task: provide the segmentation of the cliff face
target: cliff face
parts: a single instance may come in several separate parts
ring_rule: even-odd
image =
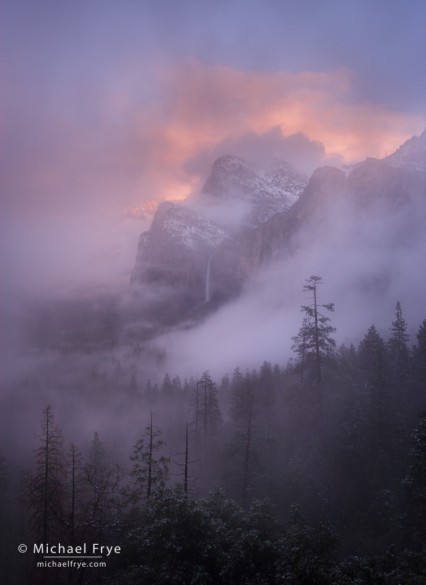
[[[360,206],[369,209],[373,206],[380,204],[395,206],[403,206],[424,195],[426,182],[426,170],[413,168],[412,164],[403,165],[401,160],[397,166],[389,163],[394,159],[389,158],[381,160],[370,158],[355,168],[348,177],[348,191],[350,196]]]
[[[331,167],[324,167],[316,170],[306,187],[298,199],[290,209],[275,214],[265,222],[254,228],[245,227],[234,238],[225,240],[220,246],[214,257],[212,273],[217,275],[217,286],[221,288],[221,294],[226,297],[224,287],[228,286],[234,291],[239,289],[242,284],[256,269],[286,252],[290,253],[293,245],[293,239],[302,227],[306,228],[313,227],[326,218],[332,206],[345,197],[347,184],[345,174],[338,169]]]
[[[169,298],[179,295],[188,312],[209,304],[213,307],[238,294],[243,284],[256,269],[272,260],[292,253],[302,230],[305,238],[315,238],[329,221],[338,221],[339,210],[344,208],[352,221],[360,221],[363,215],[397,214],[417,201],[426,200],[426,132],[420,137],[411,139],[392,155],[382,160],[369,159],[357,165],[347,176],[343,171],[333,167],[323,167],[316,170],[308,182],[285,162],[266,172],[252,169],[246,162],[231,156],[222,157],[216,161],[200,195],[207,202],[219,203],[226,212],[237,201],[243,202],[248,210],[236,229],[229,230],[226,222],[212,221],[185,205],[166,202],[159,205],[150,230],[141,235],[132,280],[134,284],[160,284],[169,291]]]
[[[151,228],[140,237],[136,261],[131,280],[132,284],[158,284],[181,291],[186,290],[188,297],[200,303],[214,296],[228,297],[235,293],[250,270],[246,250],[256,248],[256,242],[259,238],[258,228],[278,214],[286,212],[298,198],[307,183],[304,177],[284,162],[267,171],[255,171],[245,162],[233,156],[223,156],[216,161],[202,191],[201,197],[206,204],[218,204],[226,211],[226,207],[242,201],[246,212],[240,223],[240,230],[230,232],[226,221],[221,225],[208,219],[182,204],[164,202],[160,204],[155,214]],[[209,292],[207,278],[214,284]]]
[[[142,234],[139,241],[136,263],[132,275],[132,282],[159,283],[177,288],[182,288],[192,289],[194,295],[202,296],[205,284],[206,265],[211,254],[227,237],[226,232],[219,226],[210,221],[199,216],[195,212],[180,205],[168,202],[164,202],[159,205],[150,230]]]
[[[297,200],[307,184],[307,178],[297,171],[287,163],[283,161],[267,170],[254,170],[244,161],[235,157],[228,155],[218,158],[213,165],[212,170],[203,187],[203,194],[222,201],[239,200],[247,204],[249,211],[244,222],[246,226],[254,227],[261,224],[277,213],[288,210]]]

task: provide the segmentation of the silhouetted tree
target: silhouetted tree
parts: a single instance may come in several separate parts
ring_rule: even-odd
[[[134,503],[138,504],[151,496],[154,490],[165,487],[169,474],[169,459],[159,453],[164,445],[160,430],[154,428],[151,411],[150,420],[150,424],[146,427],[145,434],[146,439],[142,438],[137,441],[133,450],[133,454],[130,458],[133,464],[130,474],[133,480],[133,487],[131,491],[131,498]]]
[[[83,473],[83,460],[82,455],[75,445],[71,444],[69,449],[67,465],[68,507],[68,512],[66,516],[66,524],[69,531],[71,544],[75,544],[76,540],[76,531],[86,520],[84,512],[84,502],[85,488],[84,484],[85,480]]]
[[[375,444],[383,438],[384,422],[384,412],[388,377],[386,347],[385,343],[374,325],[371,325],[359,346],[360,369],[363,381],[365,392],[367,396],[369,409],[372,415],[371,428]]]
[[[395,310],[396,314],[390,330],[391,334],[387,344],[389,355],[389,362],[392,385],[397,392],[403,392],[407,383],[409,371],[409,354],[408,345],[409,336],[407,333],[407,325],[403,315],[400,302],[398,300]]]
[[[185,449],[183,453],[178,453],[179,455],[183,455],[184,458],[183,463],[176,462],[177,467],[184,468],[180,474],[182,478],[182,484],[185,497],[188,497],[191,485],[191,480],[193,479],[191,473],[191,465],[196,462],[190,459],[190,449],[189,430],[189,426],[186,422],[185,429]]]
[[[95,432],[83,469],[88,495],[85,512],[87,529],[91,538],[101,538],[109,531],[119,525],[122,502],[122,483],[124,474],[119,465],[111,463],[97,432]]]
[[[62,449],[63,441],[61,430],[55,423],[51,407],[49,404],[43,412],[42,432],[39,437],[40,445],[36,452],[36,470],[28,479],[26,489],[27,500],[29,504],[31,513],[30,520],[35,536],[42,542],[46,543],[59,536],[64,527],[62,523],[64,500],[64,461]]]
[[[310,276],[303,287],[304,291],[311,295],[312,302],[308,305],[302,305],[301,309],[305,316],[302,326],[297,336],[292,338],[294,342],[292,347],[299,356],[303,372],[308,365],[313,364],[314,374],[314,378],[319,385],[322,380],[322,365],[324,358],[330,354],[335,348],[335,341],[332,336],[335,331],[334,327],[330,325],[330,318],[322,313],[320,309],[324,309],[330,312],[334,311],[334,303],[322,304],[318,304],[318,288],[322,281],[321,277],[315,276]]]

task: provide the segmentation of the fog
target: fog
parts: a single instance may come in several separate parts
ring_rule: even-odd
[[[251,131],[245,132],[233,139],[227,138],[210,148],[197,153],[187,160],[184,166],[188,172],[203,177],[207,176],[212,160],[229,153],[238,153],[239,157],[262,169],[267,169],[272,165],[281,161],[287,161],[301,171],[309,175],[318,167],[327,164],[340,165],[343,159],[337,155],[331,156],[326,154],[324,146],[321,142],[312,140],[302,132],[286,134],[281,126],[276,126],[263,133],[258,133]]]
[[[349,202],[340,201],[327,217],[299,232],[293,242],[294,252],[281,257],[259,271],[246,282],[240,298],[221,308],[202,324],[188,331],[174,332],[163,337],[158,341],[166,348],[171,371],[186,375],[207,369],[217,376],[232,372],[236,366],[246,369],[254,368],[266,360],[283,365],[292,357],[291,337],[297,334],[302,322],[300,307],[310,302],[303,290],[304,281],[312,274],[322,277],[323,281],[319,291],[319,303],[335,303],[335,312],[331,316],[333,325],[337,328],[335,336],[338,343],[358,345],[370,325],[375,324],[386,340],[397,300],[401,302],[411,335],[411,343],[415,343],[415,333],[425,317],[426,277],[423,269],[426,246],[426,235],[422,227],[426,218],[426,207],[423,201],[395,210],[378,206],[367,211],[357,212]]]
[[[34,294],[45,294],[57,292],[68,293],[81,287],[97,286],[101,285],[113,288],[127,286],[130,271],[132,267],[138,235],[149,226],[149,219],[119,218],[91,214],[86,216],[82,215],[44,214],[35,214],[30,217],[20,216],[4,217],[1,223],[2,245],[0,258],[6,278],[2,279],[2,288]]]
[[[293,355],[291,338],[297,334],[302,322],[301,306],[310,302],[303,290],[305,279],[314,274],[323,278],[319,291],[319,303],[335,303],[335,312],[331,316],[337,342],[357,345],[371,324],[375,324],[386,340],[394,315],[395,303],[400,300],[413,342],[419,325],[425,317],[426,277],[423,271],[426,236],[424,229],[426,212],[423,200],[397,208],[386,206],[357,210],[340,194],[336,194],[335,202],[296,234],[289,247],[267,264],[251,274],[238,297],[210,312],[209,307],[198,318],[167,328],[159,327],[157,334],[138,340],[137,327],[132,338],[128,333],[138,322],[140,311],[167,296],[160,286],[130,287],[130,278],[140,233],[149,227],[149,219],[90,217],[84,220],[76,217],[8,221],[3,223],[2,273],[8,276],[2,282],[2,354],[3,358],[2,411],[2,442],[24,453],[37,436],[42,409],[50,402],[66,435],[84,446],[97,430],[119,454],[126,451],[147,423],[150,405],[140,394],[148,379],[160,385],[165,375],[197,379],[208,369],[215,380],[239,367],[242,371],[258,368],[265,360],[284,368]],[[95,345],[88,346],[77,337],[76,345],[55,348],[56,336],[43,347],[34,346],[26,333],[29,323],[33,327],[35,301],[43,303],[35,309],[41,314],[35,331],[43,341],[56,328],[39,331],[45,320],[42,310],[46,307],[62,327],[75,327],[78,334],[86,327],[96,330]],[[189,204],[216,221],[226,222],[234,231],[247,215],[245,204],[229,208],[222,204],[210,207],[193,201]],[[166,402],[154,405],[154,413],[163,421],[186,420],[186,405]],[[113,335],[105,345],[97,323],[90,325],[94,306],[96,315],[114,319],[106,334]],[[212,269],[211,277],[213,289],[215,276]]]

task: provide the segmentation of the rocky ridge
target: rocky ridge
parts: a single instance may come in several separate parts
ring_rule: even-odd
[[[204,195],[223,200],[240,200],[250,204],[250,210],[244,223],[249,226],[256,226],[266,221],[275,214],[289,209],[297,200],[307,184],[307,179],[289,164],[283,161],[267,170],[255,170],[246,162],[234,156],[227,155],[219,158],[214,162],[211,173],[204,185],[202,191]]]
[[[395,151],[395,152],[383,159],[387,164],[395,168],[401,168],[412,171],[426,172],[426,130],[419,136],[414,136],[408,140]]]
[[[316,170],[308,182],[288,164],[284,163],[268,171],[255,170],[243,160],[230,156],[221,157],[216,160],[202,190],[201,197],[208,201],[218,202],[226,208],[236,201],[241,201],[249,205],[249,211],[237,231],[232,232],[218,222],[213,222],[181,204],[167,202],[159,205],[150,230],[141,236],[132,282],[140,284],[161,282],[168,287],[171,295],[175,295],[177,288],[186,298],[189,313],[198,307],[209,304],[213,307],[238,293],[246,279],[258,268],[271,260],[292,252],[297,240],[296,236],[302,229],[308,234],[314,234],[321,223],[326,224],[332,212],[340,205],[351,205],[354,221],[363,214],[381,213],[385,210],[399,209],[410,202],[426,198],[426,131],[421,136],[411,138],[394,153],[382,160],[369,158],[354,167],[347,176],[342,170],[332,167],[323,167]]]

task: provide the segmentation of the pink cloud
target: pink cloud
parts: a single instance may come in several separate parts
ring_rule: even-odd
[[[346,69],[322,72],[269,72],[243,71],[222,66],[209,66],[196,61],[189,61],[173,69],[162,67],[153,75],[135,74],[136,68],[121,77],[113,87],[92,88],[72,112],[58,108],[49,119],[38,122],[30,111],[26,114],[33,126],[21,141],[33,145],[28,149],[17,149],[9,166],[9,192],[21,194],[25,205],[40,207],[90,206],[102,210],[120,210],[139,206],[145,202],[167,198],[183,198],[196,186],[217,154],[226,147],[238,156],[249,156],[261,148],[264,156],[288,155],[291,142],[313,165],[336,161],[351,162],[370,156],[382,156],[392,151],[413,134],[422,131],[426,125],[426,117],[392,110],[382,105],[356,102],[352,95],[353,75]],[[197,167],[197,157],[205,158]]]

